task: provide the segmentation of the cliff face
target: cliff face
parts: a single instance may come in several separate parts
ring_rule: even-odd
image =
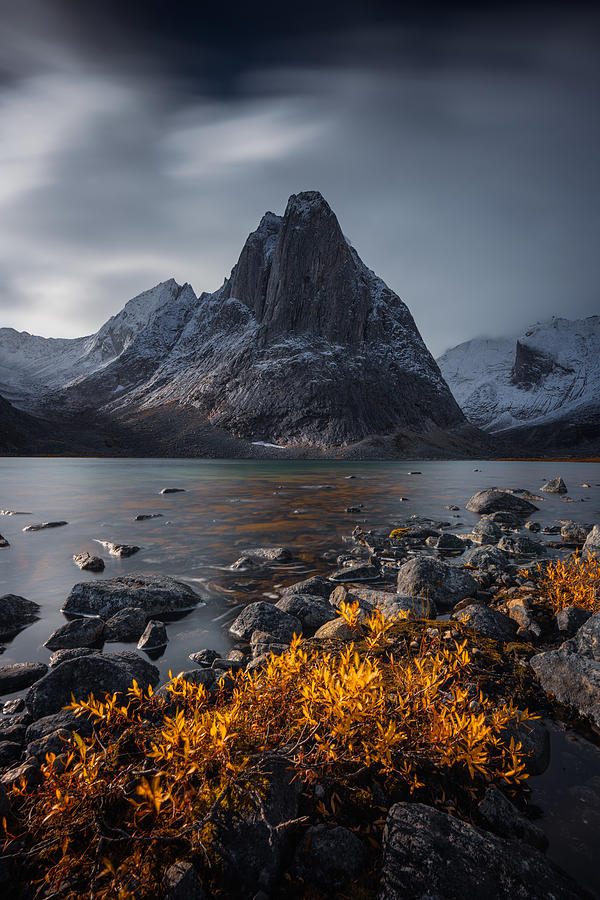
[[[160,422],[161,410],[184,409],[203,426],[211,426],[243,440],[326,449],[356,443],[374,435],[414,434],[422,438],[435,433],[436,446],[444,445],[443,431],[463,432],[468,424],[425,345],[405,303],[365,266],[345,238],[335,215],[318,191],[291,195],[283,217],[268,212],[246,242],[229,279],[216,292],[196,297],[190,286],[167,282],[135,299],[84,345],[95,364],[87,372],[77,344],[78,364],[62,376],[46,400],[55,408],[89,408],[91,399],[102,415],[132,422],[137,414]],[[133,304],[132,322],[122,323],[123,312]]]

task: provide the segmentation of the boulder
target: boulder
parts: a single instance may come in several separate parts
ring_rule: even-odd
[[[403,595],[398,593],[361,587],[353,587],[352,591],[344,598],[339,595],[336,598],[337,588],[330,598],[330,604],[339,609],[342,599],[349,603],[358,600],[364,616],[376,609],[380,609],[385,618],[391,619],[398,617],[400,613],[408,613],[408,618],[414,619],[421,618],[434,618],[437,614],[437,609],[434,601],[425,597],[412,595]]]
[[[560,530],[562,543],[572,546],[578,546],[584,544],[591,529],[591,526],[572,521],[570,521],[563,524]]]
[[[600,728],[600,663],[595,660],[561,648],[560,649],[537,654],[531,658],[530,663],[545,691],[555,696],[560,702],[573,708],[583,716],[589,716]]]
[[[533,503],[505,490],[493,488],[481,491],[473,495],[467,503],[466,508],[473,513],[488,514],[498,512],[509,512],[524,518],[538,509]]]
[[[89,618],[76,619],[68,622],[54,631],[52,635],[44,642],[44,646],[53,651],[63,649],[90,647],[102,640],[104,629],[104,622],[99,617],[87,617]]]
[[[238,558],[235,562],[231,564],[230,569],[238,571],[259,571],[265,567],[265,560],[246,554]]]
[[[508,642],[514,639],[517,627],[513,620],[496,610],[481,604],[471,604],[452,614],[451,618],[464,624],[480,634],[495,640]]]
[[[158,649],[164,647],[168,642],[167,630],[165,624],[161,621],[150,620],[147,624],[145,629],[137,644],[137,649],[148,651]]]
[[[22,746],[20,743],[9,741],[0,741],[0,769],[1,769],[11,766],[19,760],[22,754]]]
[[[381,578],[381,572],[379,567],[363,561],[357,561],[336,571],[329,576],[330,580],[337,583],[346,583],[367,581],[371,581]]]
[[[295,632],[298,636],[302,631],[301,621],[294,616],[265,601],[258,601],[245,607],[229,628],[229,633],[235,638],[242,640],[249,640],[255,630],[262,631],[270,633],[277,637],[280,642],[290,642]]]
[[[473,526],[472,537],[473,541],[479,544],[497,544],[503,535],[501,528],[494,522],[487,519],[483,518]]]
[[[120,610],[110,617],[105,623],[104,636],[104,640],[110,642],[124,642],[137,641],[144,631],[146,624],[146,612],[142,609],[138,607],[127,607]]]
[[[277,636],[266,632],[256,631],[252,635],[250,641],[251,652],[254,659],[270,654],[276,655],[280,655],[289,649],[289,643],[278,640]],[[213,668],[216,668],[215,663],[213,663]]]
[[[328,599],[332,591],[332,585],[330,581],[322,576],[317,575],[293,584],[285,588],[281,592],[282,596],[293,594],[308,594],[317,595],[322,597]]]
[[[483,572],[487,572],[491,570],[497,570],[504,571],[512,564],[507,554],[502,550],[495,547],[494,548],[482,547],[471,552],[467,559],[468,565]]]
[[[40,606],[36,603],[18,595],[12,594],[5,594],[0,599],[0,640],[4,640],[14,636],[24,627],[39,618],[39,612]]]
[[[283,611],[299,619],[304,633],[314,631],[327,622],[335,618],[335,613],[329,601],[318,595],[302,594],[290,594],[282,597],[275,605]]]
[[[444,532],[437,537],[427,539],[427,544],[431,540],[430,546],[439,551],[455,551],[464,552],[466,548],[470,545],[470,541],[467,537],[462,538],[454,534],[448,532]]]
[[[0,695],[8,694],[22,689],[28,687],[45,675],[48,669],[47,665],[36,662],[24,662],[4,666],[0,666]]]
[[[60,649],[53,652],[50,657],[49,664],[50,668],[54,668],[67,660],[89,655],[99,651],[86,647],[78,647],[76,648]]]
[[[23,532],[34,532],[42,530],[55,528],[65,526],[69,523],[65,521],[51,521],[53,522],[48,522],[31,524],[23,528]]]
[[[597,612],[587,618],[586,620],[577,631],[573,638],[569,640],[562,645],[561,649],[574,653],[581,654],[600,663],[600,612]]]
[[[406,596],[420,596],[432,602],[440,609],[450,609],[454,604],[468,596],[472,596],[480,585],[465,568],[453,565],[440,560],[427,557],[416,557],[403,564],[398,571],[397,593]]]
[[[351,830],[338,825],[320,824],[308,828],[295,851],[293,866],[294,875],[301,878],[305,883],[313,883],[321,889],[336,891],[359,877],[366,861],[366,851],[361,841]]]
[[[574,636],[578,629],[591,617],[592,611],[584,608],[573,606],[566,606],[555,615],[555,623],[557,630],[567,638]]]
[[[583,548],[583,555],[600,557],[600,525],[594,525],[594,526],[587,536]]]
[[[37,742],[48,736],[60,731],[71,733],[76,732],[83,736],[90,736],[94,727],[87,716],[78,716],[72,711],[64,709],[38,719],[30,724],[27,728],[25,736],[25,744],[28,745],[33,742]]]
[[[121,558],[126,558],[132,556],[140,550],[139,546],[122,544],[104,540],[96,539],[96,541],[107,549],[111,555]]]
[[[62,608],[63,613],[75,615],[97,615],[103,618],[108,618],[120,610],[129,607],[141,608],[147,615],[153,615],[190,609],[200,602],[200,597],[186,584],[164,575],[128,574],[109,579],[77,583],[72,589]]]
[[[163,877],[164,900],[205,900],[206,894],[195,868],[190,862],[178,861],[168,867]]]
[[[542,491],[547,493],[551,493],[562,494],[567,493],[567,487],[562,477],[559,476],[545,483],[540,489]]]
[[[389,811],[383,836],[381,876],[378,900],[404,900],[408,898],[435,900],[489,900],[514,900],[521,897],[530,900],[580,900],[587,895],[573,880],[537,850],[521,843],[509,841],[420,803],[396,803]]]
[[[541,635],[541,629],[539,625],[535,620],[532,614],[530,607],[525,599],[518,597],[510,600],[506,604],[509,617],[516,623],[518,627],[527,630],[531,637],[539,638]]]
[[[541,543],[525,536],[518,536],[506,535],[498,542],[498,548],[513,557],[524,556],[530,557],[533,556],[542,556],[546,554],[547,550],[545,546]]]
[[[512,802],[494,785],[490,785],[478,807],[479,816],[484,826],[501,837],[514,840],[521,840],[540,850],[545,850],[548,845],[548,840],[542,830],[522,816]]]
[[[84,552],[73,555],[73,559],[76,565],[82,570],[97,572],[103,571],[105,567],[104,560],[100,557],[91,555],[87,552]]]
[[[505,529],[509,529],[520,528],[521,524],[523,520],[523,516],[507,510],[499,510],[495,512],[483,515],[482,519],[493,523]]]
[[[206,648],[199,651],[191,653],[188,658],[197,665],[206,668],[211,668],[213,661],[219,658],[219,653],[212,649]]]
[[[314,636],[316,640],[323,640],[332,639],[346,641],[356,640],[362,636],[361,626],[351,627],[340,617],[336,618],[322,625],[316,632]]]
[[[246,551],[247,555],[269,562],[285,563],[291,561],[293,558],[293,553],[287,548],[279,546],[281,547],[264,547],[254,548]]]
[[[35,719],[57,712],[70,703],[72,693],[78,699],[84,698],[92,693],[97,697],[102,697],[108,693],[126,693],[134,679],[144,688],[150,683],[153,687],[157,682],[160,675],[157,668],[133,652],[124,652],[117,654],[93,654],[65,661],[51,670],[41,679],[31,687],[25,699],[27,707]]]

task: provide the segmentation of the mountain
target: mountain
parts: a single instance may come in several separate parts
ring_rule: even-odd
[[[481,449],[481,436],[469,426],[420,335],[407,306],[361,260],[343,234],[335,215],[318,191],[291,195],[284,216],[266,213],[245,244],[231,275],[215,293],[196,295],[190,286],[167,281],[131,300],[94,335],[73,340],[51,340],[0,329],[0,392],[30,411],[55,416],[99,416],[135,444],[135,435],[143,435],[144,452],[199,453],[209,442],[212,451],[236,454],[265,453],[264,445],[279,444],[294,454],[336,450],[368,455],[420,452],[459,455]]]
[[[471,423],[489,432],[529,444],[537,443],[540,449],[557,448],[574,448],[581,444],[600,445],[600,315],[578,320],[556,318],[534,325],[518,338],[474,339],[446,351],[438,360],[441,371],[456,399]]]

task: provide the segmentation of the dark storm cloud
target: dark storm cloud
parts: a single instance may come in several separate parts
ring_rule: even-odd
[[[479,333],[511,333],[552,314],[576,316],[598,312],[596,236],[598,232],[598,20],[583,7],[506,5],[484,16],[475,5],[422,4],[409,14],[387,3],[226,5],[149,2],[91,3],[27,1],[6,10],[0,44],[1,181],[0,185],[0,323],[47,334],[72,335],[93,331],[131,295],[173,275],[199,291],[215,289],[234,263],[244,239],[266,209],[281,212],[290,193],[315,187],[324,193],[360,254],[408,303],[433,352]]]

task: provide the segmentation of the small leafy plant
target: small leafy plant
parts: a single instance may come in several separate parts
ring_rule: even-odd
[[[538,581],[538,591],[541,599],[547,600],[553,611],[558,612],[567,606],[574,605],[596,612],[600,610],[600,558],[591,556],[583,558],[577,551],[565,560],[559,560],[537,565]]]

